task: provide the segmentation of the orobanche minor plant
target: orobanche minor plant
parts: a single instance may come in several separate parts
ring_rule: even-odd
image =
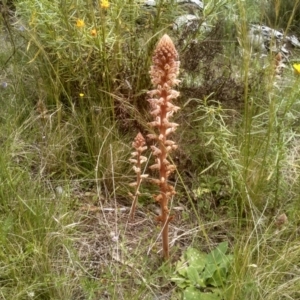
[[[132,183],[129,184],[134,187],[135,187],[135,193],[133,194],[129,194],[133,200],[133,201],[130,214],[130,218],[133,219],[134,218],[137,201],[140,194],[139,189],[141,183],[143,179],[148,177],[148,174],[142,174],[142,172],[141,167],[143,163],[147,161],[147,157],[143,156],[142,153],[143,152],[147,149],[147,146],[145,146],[146,142],[142,134],[139,132],[135,138],[133,144],[132,142],[132,147],[133,147],[135,151],[131,153],[132,157],[129,161],[134,164],[133,169],[135,172],[137,176],[136,177],[136,181]]]
[[[169,213],[168,204],[169,200],[175,193],[174,187],[168,183],[168,178],[171,173],[175,171],[176,167],[168,159],[169,153],[178,147],[173,140],[168,139],[169,135],[176,130],[178,124],[168,121],[180,108],[171,102],[179,96],[179,92],[171,89],[180,82],[177,78],[179,71],[179,67],[178,54],[172,41],[169,36],[165,34],[160,40],[155,48],[152,60],[153,64],[150,70],[151,81],[155,89],[149,92],[150,98],[148,100],[151,106],[151,114],[155,120],[148,124],[155,129],[155,133],[147,135],[149,138],[156,141],[156,145],[150,146],[155,157],[155,164],[149,167],[159,172],[159,179],[154,179],[153,182],[158,185],[160,190],[159,194],[155,196],[155,200],[160,204],[161,210],[161,214],[158,218],[162,225],[163,255],[165,259],[169,259],[168,225],[172,218]]]
[[[175,193],[174,187],[168,183],[168,179],[171,173],[175,171],[176,167],[168,159],[170,152],[178,147],[168,136],[177,129],[178,124],[170,121],[170,119],[180,108],[171,102],[178,97],[180,93],[172,89],[180,82],[177,78],[179,71],[179,67],[178,54],[170,37],[165,34],[159,41],[154,51],[150,73],[151,81],[153,85],[154,89],[148,92],[150,99],[148,99],[151,109],[150,113],[155,120],[147,124],[154,129],[154,133],[148,134],[149,139],[156,143],[150,147],[155,158],[155,164],[151,165],[150,169],[158,171],[158,179],[151,179],[151,181],[159,186],[159,194],[154,196],[155,200],[160,204],[161,209],[161,213],[158,218],[162,225],[163,255],[165,259],[169,259],[168,225],[172,218],[169,211],[168,204],[170,199]],[[136,159],[131,161],[136,163]],[[135,207],[135,202],[132,206]]]

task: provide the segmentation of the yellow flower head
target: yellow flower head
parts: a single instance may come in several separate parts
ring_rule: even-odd
[[[297,63],[293,64],[293,69],[294,67],[295,74],[300,75],[300,64],[295,64]]]
[[[83,95],[85,94],[81,93],[79,95],[81,98],[85,96]]]
[[[96,29],[92,29],[90,32],[91,36],[93,36],[93,37],[97,36],[97,32]]]
[[[110,4],[108,0],[101,0],[100,3],[100,7],[104,9],[105,9],[109,8]]]
[[[81,28],[85,26],[84,20],[80,19],[77,19],[76,23],[76,27]]]

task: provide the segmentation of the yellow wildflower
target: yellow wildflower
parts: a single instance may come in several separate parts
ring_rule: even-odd
[[[300,75],[300,64],[295,64],[297,63],[293,64],[293,66],[295,74]]]
[[[81,93],[79,95],[81,98],[85,96],[83,95],[85,94]]]
[[[101,0],[100,3],[100,7],[104,9],[105,9],[109,8],[110,4],[108,0]]]
[[[81,28],[85,26],[84,20],[80,19],[77,19],[76,23],[76,27]]]
[[[91,36],[93,36],[93,37],[97,36],[97,32],[96,29],[92,29],[90,32]]]

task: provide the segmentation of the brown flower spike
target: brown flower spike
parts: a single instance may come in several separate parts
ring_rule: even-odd
[[[155,121],[149,123],[156,133],[147,136],[156,141],[156,146],[150,146],[155,157],[155,164],[149,167],[154,170],[158,170],[159,175],[159,179],[154,179],[153,182],[159,185],[160,193],[155,197],[156,201],[160,203],[161,210],[161,214],[158,218],[162,225],[163,254],[165,259],[169,259],[168,224],[172,218],[169,213],[168,204],[169,200],[175,193],[174,187],[168,184],[168,176],[177,168],[168,159],[169,153],[178,147],[173,140],[168,139],[169,135],[176,130],[178,124],[168,121],[180,108],[171,102],[179,96],[179,93],[171,88],[175,86],[180,82],[177,78],[179,71],[179,67],[178,54],[172,41],[169,36],[165,34],[160,40],[157,45],[152,60],[153,64],[150,70],[151,81],[155,89],[149,92],[150,98],[148,100],[151,106],[151,113]]]
[[[136,180],[136,181],[130,184],[131,186],[135,187],[135,191],[134,195],[130,193],[130,197],[131,196],[133,200],[131,209],[130,214],[130,218],[133,219],[134,217],[137,201],[140,194],[139,189],[141,183],[143,179],[148,177],[148,175],[146,174],[141,174],[141,165],[148,160],[145,156],[142,156],[142,152],[146,150],[148,146],[145,146],[145,140],[142,134],[139,132],[135,138],[132,144],[132,146],[135,150],[135,151],[131,153],[132,157],[129,161],[134,164],[133,169],[137,175]]]

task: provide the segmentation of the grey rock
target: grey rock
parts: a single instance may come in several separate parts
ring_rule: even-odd
[[[297,37],[293,35],[291,36],[286,36],[281,32],[264,25],[251,24],[248,34],[249,34],[249,38],[251,43],[255,48],[259,48],[264,51],[268,50],[274,52],[281,52],[286,55],[290,55],[290,48],[295,47],[300,48],[300,42]]]
[[[188,14],[180,16],[179,17],[175,19],[172,29],[175,31],[182,29],[187,29],[191,31],[197,31],[200,27],[200,32],[205,33],[207,33],[211,31],[211,29],[207,24],[206,22],[200,22],[203,21],[199,17],[192,14]]]
[[[204,5],[202,1],[198,0],[177,0],[177,3],[180,4],[188,4],[197,6],[199,9],[203,9],[204,7]],[[160,0],[146,0],[144,3],[144,5],[149,6],[155,7],[159,1]]]
[[[187,15],[183,15],[175,19],[173,26],[173,30],[178,30],[184,26],[189,27],[196,23],[198,24],[200,22],[200,18],[194,15],[190,14],[185,14]]]

